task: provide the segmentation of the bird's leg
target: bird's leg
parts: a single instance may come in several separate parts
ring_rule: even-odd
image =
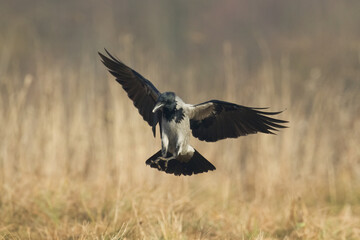
[[[166,157],[167,153],[167,148],[166,150],[163,146],[161,151],[162,153],[162,157]]]
[[[168,164],[168,160],[166,160],[165,163],[165,170],[167,170]]]
[[[169,140],[166,134],[162,134],[162,138],[161,141],[162,147],[161,151],[162,153],[162,157],[166,157],[167,155],[169,143]]]
[[[160,156],[156,159],[151,161],[155,164],[156,164],[158,169],[160,170],[162,169],[159,163],[161,159],[162,160],[165,161],[165,168],[166,170],[168,165],[168,161],[169,161],[173,159],[176,159],[176,156],[172,155],[173,156],[167,157]]]
[[[173,155],[169,157],[166,157],[160,156],[156,159],[151,161],[155,164],[156,164],[158,169],[161,170],[162,170],[162,169],[159,163],[161,159],[162,160],[165,161],[165,170],[167,169],[168,165],[168,161],[173,160],[171,159],[176,159],[176,157],[177,156]]]
[[[164,152],[163,150],[165,149],[162,149],[162,156],[157,158],[165,161],[168,161],[174,159],[176,159],[179,154],[179,153],[181,150],[179,145],[177,146],[176,147],[175,153],[173,153],[170,157],[166,157],[167,155],[167,150],[166,152],[167,148]]]
[[[160,164],[159,163],[160,159],[158,158],[154,160],[151,161],[155,164],[156,164],[156,165],[159,171],[160,170],[161,170]]]
[[[163,170],[162,169],[159,163],[160,163],[160,159],[161,160],[165,161],[165,170],[167,167],[169,159],[170,160],[175,158],[173,156],[167,157],[166,157],[168,154],[168,146],[169,142],[168,138],[166,134],[162,134],[161,144],[162,144],[161,152],[161,156],[154,160],[151,161],[155,164],[156,164],[158,169],[161,170]]]
[[[164,157],[167,155],[165,154],[164,153],[162,157],[159,157],[157,158],[165,161],[165,169],[167,169],[168,163],[168,161],[175,159],[178,157],[182,150],[182,149],[181,145],[177,145],[176,148],[175,153],[171,154],[173,155],[169,157]]]
[[[157,165],[159,170],[161,170],[161,168],[159,164],[160,159],[161,160],[165,161],[165,169],[167,169],[168,161],[175,158],[173,156],[167,157],[168,153],[169,140],[166,134],[163,133],[161,139],[162,148],[161,149],[162,156],[159,156],[156,160],[152,161]]]
[[[167,154],[164,155],[158,158],[159,159],[164,160],[165,162],[165,169],[167,169],[168,163],[171,160],[176,159],[179,154],[179,152],[181,152],[179,145],[178,147],[177,145],[175,153],[173,153],[170,157],[166,157]]]
[[[168,161],[174,159],[176,159],[176,155],[172,155],[169,157],[165,157],[161,156],[157,158],[159,159],[156,160],[161,160]]]
[[[169,157],[164,157],[162,156],[158,157],[157,161],[161,160],[165,161],[165,170],[166,170],[168,165],[168,161],[175,159],[176,159],[176,155],[174,154]]]

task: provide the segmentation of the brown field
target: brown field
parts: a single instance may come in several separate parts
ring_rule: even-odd
[[[360,32],[353,32],[350,23],[360,18],[351,19],[352,6],[329,1],[332,10],[345,20],[333,26],[335,34],[324,27],[321,35],[295,35],[297,42],[286,36],[276,38],[255,34],[259,53],[254,66],[249,66],[248,52],[234,40],[224,40],[218,36],[217,52],[201,57],[206,51],[188,50],[192,55],[178,65],[169,49],[159,52],[128,29],[112,35],[115,25],[110,24],[105,30],[101,27],[117,17],[113,15],[104,20],[97,15],[112,7],[95,9],[99,5],[92,1],[90,28],[105,35],[86,45],[79,33],[74,33],[74,45],[48,40],[43,32],[34,30],[39,24],[36,19],[46,21],[53,18],[43,13],[48,9],[55,13],[49,6],[28,7],[28,12],[4,2],[0,3],[9,12],[0,18],[0,239],[9,239],[360,239]],[[287,128],[274,135],[259,134],[213,143],[205,143],[193,138],[192,145],[217,167],[217,171],[188,177],[178,177],[160,172],[145,165],[145,160],[160,149],[160,140],[152,136],[151,129],[142,119],[122,89],[106,71],[96,53],[109,43],[110,51],[152,81],[161,91],[172,90],[189,103],[197,103],[211,99],[220,99],[248,106],[270,107],[270,111],[286,110],[278,117],[290,121]],[[213,46],[209,36],[193,33],[188,43]],[[325,22],[334,18],[325,14]],[[337,36],[332,41],[326,36]],[[27,14],[14,15],[18,11]]]

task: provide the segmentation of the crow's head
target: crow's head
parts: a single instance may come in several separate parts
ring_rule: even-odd
[[[155,106],[152,111],[154,113],[159,110],[165,109],[166,110],[170,111],[174,110],[176,106],[176,102],[175,97],[176,96],[174,92],[165,92],[160,95],[157,101]]]

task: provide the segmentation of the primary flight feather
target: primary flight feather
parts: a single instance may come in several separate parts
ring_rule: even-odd
[[[109,71],[123,87],[143,118],[152,128],[155,137],[155,127],[159,123],[162,148],[147,160],[146,164],[165,172],[177,175],[190,175],[215,170],[214,166],[189,144],[190,134],[202,141],[213,142],[227,138],[235,138],[259,132],[271,134],[281,128],[285,128],[284,124],[288,122],[271,117],[282,112],[270,112],[262,111],[266,108],[255,108],[247,107],[223,101],[213,100],[194,105],[184,103],[174,92],[167,92],[161,93],[152,83],[137,72],[126,65],[113,56],[105,49],[108,56],[99,53],[102,61]]]

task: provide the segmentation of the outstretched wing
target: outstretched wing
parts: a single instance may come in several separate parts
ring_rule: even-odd
[[[271,131],[276,131],[280,128],[285,128],[287,127],[281,124],[287,123],[287,121],[276,119],[269,116],[278,114],[282,112],[269,112],[259,111],[265,108],[254,108],[242,106],[227,102],[216,100],[213,100],[192,106],[189,108],[190,126],[193,136],[201,140],[209,142],[215,142],[215,141],[227,138],[235,138],[249,134],[253,134],[259,132],[271,134],[275,134]]]
[[[151,82],[129,67],[114,57],[105,49],[105,50],[109,57],[105,56],[99,52],[101,58],[103,63],[108,69],[111,74],[115,77],[117,82],[121,84],[123,88],[127,93],[129,97],[133,102],[134,106],[136,107],[143,118],[149,125],[153,127],[153,131],[155,136],[155,126],[159,120],[157,115],[152,113],[152,111],[155,105],[159,95],[161,94]]]

